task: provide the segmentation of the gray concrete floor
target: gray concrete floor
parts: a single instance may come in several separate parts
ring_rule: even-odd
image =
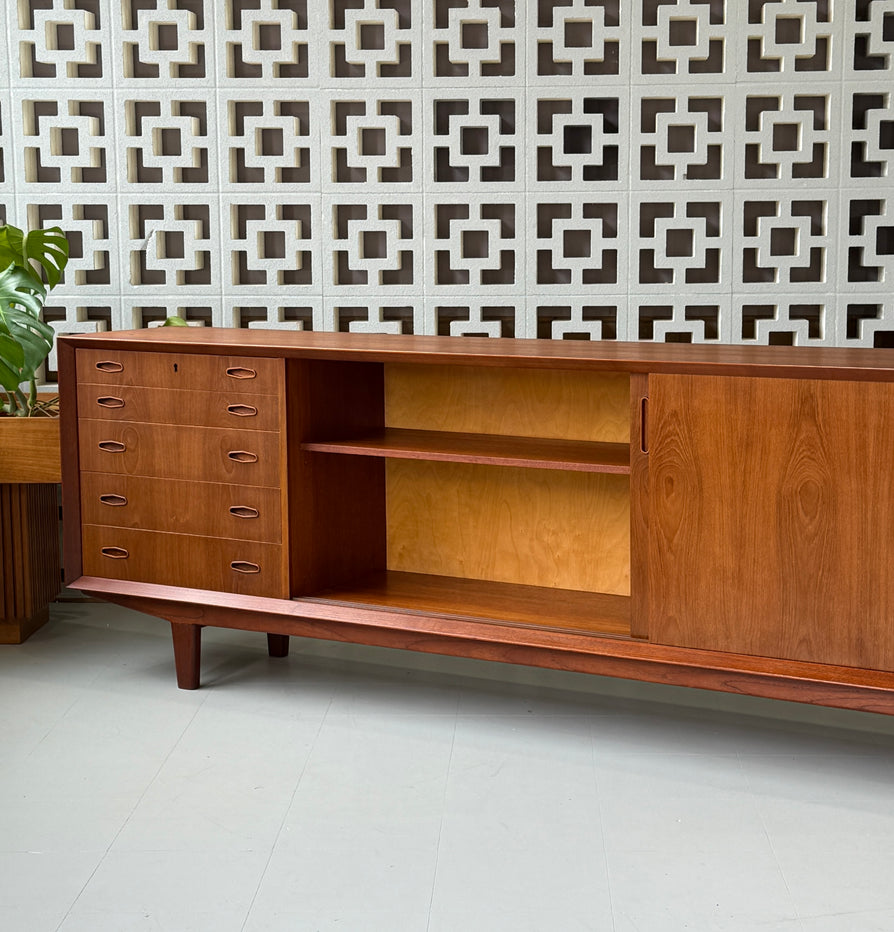
[[[55,604],[52,621],[23,646],[0,648],[0,923],[3,932],[354,930],[377,932],[567,932],[664,932],[722,930],[776,932],[890,932],[894,926],[894,721],[884,717],[464,660],[294,639],[289,659],[270,660],[263,635],[205,629],[202,690],[187,692],[175,689],[168,625],[100,602]]]

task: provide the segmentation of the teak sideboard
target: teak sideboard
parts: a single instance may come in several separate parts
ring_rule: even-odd
[[[65,568],[70,586],[171,622],[178,685],[197,688],[203,626],[265,631],[271,655],[285,656],[291,635],[414,649],[894,714],[894,350],[641,344],[167,328],[60,337]]]

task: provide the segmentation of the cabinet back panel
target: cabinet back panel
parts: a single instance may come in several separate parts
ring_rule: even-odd
[[[629,595],[630,533],[629,481],[627,477],[575,472],[418,461],[389,460],[387,464],[388,569],[400,571],[625,595]]]
[[[581,372],[566,370],[544,370],[390,364],[385,366],[385,418],[388,427],[624,443],[629,443],[629,378],[627,374]]]

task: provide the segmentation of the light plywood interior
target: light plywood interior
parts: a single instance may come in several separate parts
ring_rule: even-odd
[[[629,376],[625,374],[581,372],[570,370],[552,370],[388,364],[385,368],[385,420],[388,427],[397,428],[478,433],[556,439],[629,443]]]
[[[342,588],[334,587],[321,595],[305,597],[301,601],[319,601],[387,607],[398,610],[485,619],[515,626],[527,625],[593,633],[603,636],[630,637],[630,597],[574,590],[547,589],[524,585],[390,571],[366,577],[360,584]]]
[[[389,570],[504,582],[534,586],[630,595],[629,480],[623,476],[549,470],[391,459],[386,463],[388,563]]]

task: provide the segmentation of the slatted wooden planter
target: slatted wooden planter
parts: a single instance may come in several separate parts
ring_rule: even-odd
[[[58,420],[49,418],[0,418],[0,644],[20,644],[47,621],[49,604],[60,590],[60,569],[57,484],[60,480],[60,448]]]

